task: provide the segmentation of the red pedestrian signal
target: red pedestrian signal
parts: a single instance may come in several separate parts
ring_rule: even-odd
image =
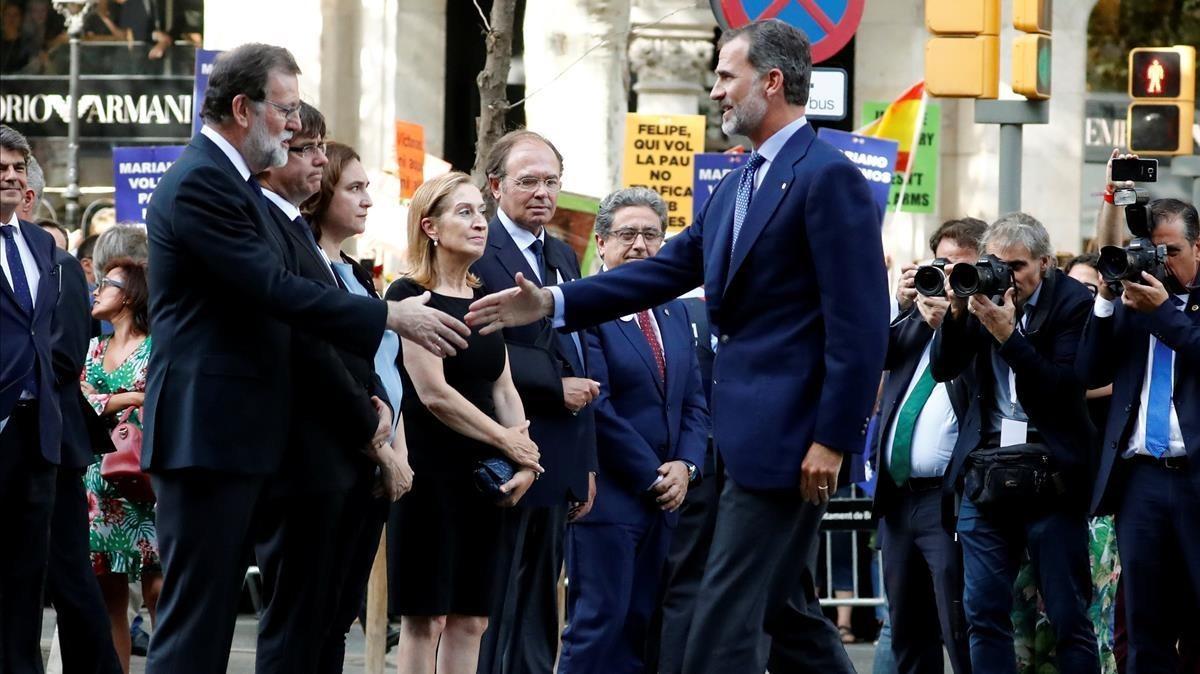
[[[1130,57],[1130,97],[1179,98],[1182,81],[1182,56],[1178,51],[1161,49],[1149,49],[1145,50],[1135,50]]]
[[[1159,48],[1137,48],[1130,51],[1128,89],[1131,100],[1127,116],[1128,147],[1130,151],[1145,154],[1168,155],[1191,154],[1193,147],[1192,134],[1195,112],[1195,85],[1196,51],[1191,45]]]

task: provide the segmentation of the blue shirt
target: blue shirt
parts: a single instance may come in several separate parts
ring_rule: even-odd
[[[394,435],[400,416],[401,403],[403,395],[403,387],[396,362],[399,354],[400,342],[397,333],[391,330],[385,330],[381,341],[374,358],[374,370],[382,383],[389,402],[393,408],[392,429]],[[362,296],[370,296],[354,275],[350,264],[343,262],[331,262],[331,267],[351,293]]]
[[[996,346],[991,353],[991,362],[995,380],[994,389],[995,404],[988,419],[988,431],[999,432],[1002,420],[1007,419],[1028,422],[1028,417],[1016,396],[1015,376],[1008,364],[1000,355]],[[1039,283],[1032,295],[1022,306],[1022,315],[1017,328],[1024,335],[1028,325],[1028,317],[1035,309],[1039,299],[1043,284]]]

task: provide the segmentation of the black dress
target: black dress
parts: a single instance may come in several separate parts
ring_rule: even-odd
[[[391,613],[403,615],[488,615],[491,606],[501,520],[500,509],[477,490],[472,481],[473,468],[480,459],[501,455],[498,449],[456,433],[436,418],[422,403],[405,368],[400,368],[405,394],[402,405],[409,456],[414,475],[413,489],[393,506],[388,528]],[[472,332],[466,349],[442,361],[446,382],[489,417],[496,419],[492,388],[504,369],[506,354],[502,335],[498,332],[485,336]],[[462,320],[473,299],[451,297],[433,293],[428,305]],[[425,289],[404,278],[390,286],[385,299],[398,300],[421,294]]]

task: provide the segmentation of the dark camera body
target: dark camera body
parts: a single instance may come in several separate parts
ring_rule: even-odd
[[[1106,246],[1101,249],[1098,265],[1098,270],[1102,278],[1111,286],[1125,280],[1137,283],[1144,283],[1141,274],[1145,271],[1160,280],[1164,280],[1166,275],[1165,264],[1167,253],[1165,245],[1155,246],[1149,238],[1139,237],[1133,239],[1127,247]]]
[[[921,265],[916,271],[914,278],[915,287],[918,293],[927,297],[945,297],[945,267],[949,264],[949,260],[945,258],[937,258],[928,265]]]
[[[978,294],[990,297],[1004,294],[1013,284],[1013,275],[1011,267],[1005,262],[994,255],[990,254],[980,258],[975,265],[956,264],[949,276],[949,283],[955,295],[963,298]]]

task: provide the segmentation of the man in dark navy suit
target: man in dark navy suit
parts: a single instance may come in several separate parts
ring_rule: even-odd
[[[554,330],[547,319],[504,331],[512,375],[530,421],[530,435],[542,451],[541,464],[546,470],[515,508],[505,509],[505,552],[512,556],[498,563],[498,593],[481,646],[479,674],[548,674],[553,670],[559,639],[557,584],[563,564],[565,523],[588,513],[595,490],[596,453],[594,417],[590,404],[598,393],[598,384],[588,377],[584,336]],[[568,244],[549,235],[545,228],[555,211],[563,170],[562,157],[548,140],[529,130],[517,130],[499,139],[486,160],[486,171],[498,209],[488,228],[488,248],[472,270],[490,291],[511,287],[517,272],[545,287],[580,278],[577,256]]]
[[[891,327],[885,369],[888,373],[881,400],[879,432],[873,437],[874,455],[880,458],[873,511],[878,515],[884,582],[891,614],[892,644],[898,671],[907,674],[943,671],[943,643],[955,674],[969,674],[971,669],[962,608],[962,553],[952,534],[943,528],[941,513],[943,479],[959,433],[959,420],[966,417],[969,398],[967,376],[943,384],[933,381],[929,360],[934,335],[950,307],[945,296],[930,297],[916,293],[916,265],[905,267],[897,294],[900,314]],[[974,264],[979,256],[980,240],[988,225],[974,218],[947,221],[934,232],[929,241],[934,258],[947,260],[946,273],[956,264]]]
[[[1087,614],[1092,588],[1088,554],[1087,496],[1090,491],[1092,427],[1085,403],[1083,381],[1075,374],[1075,357],[1092,298],[1085,287],[1055,267],[1049,236],[1042,224],[1025,213],[1012,213],[991,224],[984,238],[985,252],[1005,262],[1012,270],[1013,285],[994,299],[977,293],[968,300],[952,295],[950,316],[939,327],[931,354],[933,380],[947,382],[972,368],[974,375],[967,415],[960,418],[959,436],[942,486],[945,506],[962,494],[958,512],[947,506],[942,513],[950,531],[957,513],[957,534],[963,550],[964,600],[973,674],[1017,672],[1011,615],[1013,587],[1021,557],[1027,553],[1038,564],[1038,585],[1056,640],[1056,659],[1062,673],[1095,674],[1099,669],[1096,637]],[[976,507],[976,494],[963,494],[967,459],[979,449],[1038,444],[1047,454],[1052,478],[1019,509]]]
[[[4,273],[0,286],[0,410],[0,512],[0,540],[20,542],[0,563],[0,672],[19,674],[42,672],[40,645],[43,583],[46,567],[57,471],[61,450],[62,426],[52,351],[56,309],[61,291],[61,269],[55,261],[55,239],[35,224],[18,219],[17,211],[26,196],[26,163],[31,154],[27,139],[8,126],[0,125],[0,268]]]
[[[755,146],[745,167],[725,176],[695,222],[665,245],[656,257],[565,286],[542,289],[521,278],[517,288],[477,301],[467,320],[492,331],[553,315],[570,329],[592,325],[663,303],[703,284],[712,325],[720,336],[713,369],[712,406],[714,439],[729,478],[721,495],[712,548],[684,658],[683,672],[762,672],[770,662],[772,672],[851,672],[852,666],[832,624],[821,614],[807,561],[814,555],[818,529],[846,452],[862,452],[886,348],[888,316],[887,287],[878,214],[862,174],[837,150],[817,139],[805,116],[811,70],[810,45],[802,32],[776,20],[766,20],[724,34],[711,97],[721,106],[725,133],[747,135]]]
[[[1162,199],[1149,204],[1152,243],[1167,246],[1166,276],[1161,280],[1146,273],[1139,282],[1123,281],[1119,299],[1108,286],[1101,287],[1080,348],[1076,367],[1090,388],[1113,384],[1113,395],[1090,506],[1095,514],[1115,514],[1129,649],[1126,667],[1130,674],[1181,671],[1177,643],[1197,633],[1196,607],[1200,605],[1200,392],[1200,227],[1195,206],[1175,199]]]
[[[293,387],[290,396],[289,460],[283,465],[269,509],[278,524],[255,550],[264,579],[263,610],[260,619],[257,654],[259,671],[301,672],[312,669],[319,656],[332,605],[340,587],[333,580],[339,559],[350,551],[337,549],[339,528],[347,498],[367,460],[364,450],[389,437],[391,414],[380,415],[372,401],[374,375],[372,359],[336,347],[301,330],[293,330],[291,346],[291,371],[304,374],[303,383]],[[340,287],[325,253],[319,248],[311,228],[298,206],[320,190],[325,159],[325,119],[314,107],[302,101],[300,112],[301,126],[289,143],[287,164],[265,170],[259,179],[272,221],[289,242],[295,254],[287,267],[299,275],[331,288]]]
[[[709,420],[687,311],[680,300],[597,326],[588,332],[590,370],[601,386],[595,403],[598,460],[597,491],[591,512],[567,527],[568,624],[564,632],[558,671],[565,674],[645,671],[647,643],[673,529],[690,484],[697,481],[708,443]],[[600,203],[595,224],[597,250],[607,270],[657,254],[666,234],[667,208],[659,194],[645,187],[615,191]],[[679,643],[665,645],[678,650]]]
[[[288,270],[296,251],[276,225],[254,174],[286,164],[290,138],[299,128],[298,66],[286,49],[253,43],[224,53],[213,68],[202,112],[206,124],[157,186],[147,211],[152,331],[155,341],[146,390],[143,466],[153,474],[157,499],[157,532],[165,578],[146,670],[154,674],[224,671],[227,660],[249,544],[267,539],[277,521],[273,504],[283,464],[293,459],[288,446],[291,388],[305,381],[291,378],[291,332],[297,327],[370,360],[388,326],[442,356],[464,347],[465,325],[424,305],[427,295],[407,304],[364,298],[302,278]],[[263,671],[273,671],[274,663],[261,662]]]

